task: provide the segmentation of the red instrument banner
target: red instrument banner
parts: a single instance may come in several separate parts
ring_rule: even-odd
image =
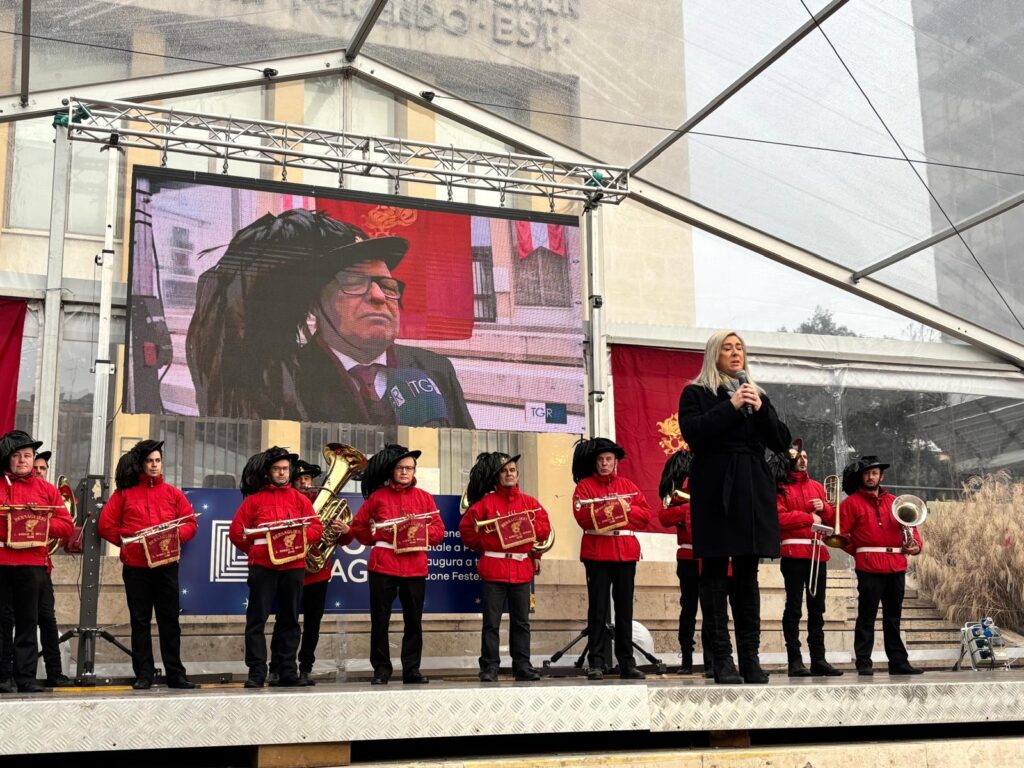
[[[503,549],[507,550],[527,544],[533,544],[537,541],[535,528],[530,514],[526,512],[518,512],[499,517],[494,524],[497,531],[498,537]]]
[[[148,567],[153,568],[173,563],[179,561],[181,556],[179,529],[174,528],[145,536],[141,542],[145,552]]]
[[[26,509],[7,510],[7,533],[6,546],[15,549],[25,549],[40,546],[47,547],[49,535],[49,513],[42,513]]]
[[[424,551],[428,549],[428,519],[410,519],[395,525],[392,544],[396,553],[400,554],[409,552]]]
[[[281,565],[293,562],[305,558],[307,543],[305,526],[299,524],[293,527],[286,527],[269,530],[266,535],[269,556],[272,564]]]
[[[628,523],[628,513],[630,506],[628,499],[614,499],[590,504],[591,510],[591,519],[593,523],[593,530],[600,532],[613,530],[625,527]]]

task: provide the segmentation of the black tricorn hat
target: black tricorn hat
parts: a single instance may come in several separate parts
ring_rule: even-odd
[[[240,484],[240,489],[245,497],[257,492],[268,483],[268,475],[271,465],[286,458],[293,466],[298,460],[298,455],[290,452],[285,447],[273,446],[267,450],[254,455],[250,458],[243,469]]]
[[[162,447],[165,441],[147,440],[143,440],[135,444],[129,451],[136,454],[140,461],[145,460],[153,451],[160,451],[162,454]]]
[[[372,492],[383,486],[391,479],[395,465],[404,458],[411,457],[418,460],[422,452],[418,450],[410,450],[406,447],[398,444],[386,444],[383,448],[372,456],[368,461],[362,480],[362,495],[368,499]]]
[[[575,444],[572,466],[572,474],[574,482],[579,482],[584,478],[593,475],[595,471],[597,455],[608,452],[613,453],[618,460],[622,460],[625,456],[625,451],[612,440],[602,437],[598,437],[587,440],[583,438]]]
[[[692,454],[686,450],[680,450],[671,455],[664,465],[658,489],[659,497],[663,498],[671,494],[673,490],[681,490],[684,482],[688,478],[692,461]]]
[[[474,504],[495,488],[498,482],[499,475],[503,468],[510,463],[518,462],[521,455],[510,456],[500,452],[485,452],[479,454],[474,465],[471,469],[466,493],[468,502]]]
[[[859,472],[863,472],[873,468],[877,468],[883,471],[891,466],[890,464],[882,462],[877,456],[873,455],[860,456],[859,461],[861,464]]]
[[[862,474],[866,471],[873,468],[878,468],[883,471],[891,466],[879,460],[877,456],[871,455],[867,455],[858,458],[852,461],[843,469],[842,480],[842,489],[848,496],[854,493],[861,487],[862,481]]]
[[[307,462],[304,460],[300,459],[294,463],[293,480],[301,476],[309,476],[315,478],[322,474],[322,468],[318,465]]]
[[[37,460],[40,459],[44,461],[48,464],[52,456],[52,451],[40,451],[42,452],[37,452],[35,457]]]
[[[21,430],[13,430],[4,434],[0,439],[0,471],[7,470],[10,457],[15,452],[24,448],[32,448],[33,451],[37,451],[42,444],[42,441],[34,441],[29,434]]]

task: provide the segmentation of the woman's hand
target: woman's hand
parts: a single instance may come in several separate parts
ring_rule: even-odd
[[[743,384],[730,396],[730,401],[735,409],[739,410],[745,405],[750,405],[753,411],[758,411],[761,406],[761,399],[758,391],[753,385],[747,384]]]

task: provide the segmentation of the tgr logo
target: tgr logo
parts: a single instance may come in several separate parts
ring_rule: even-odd
[[[231,520],[213,520],[211,530],[210,581],[214,583],[246,583],[248,573],[247,556],[233,545],[228,536],[229,529],[231,524]]]

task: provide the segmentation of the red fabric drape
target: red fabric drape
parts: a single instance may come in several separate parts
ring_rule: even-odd
[[[678,402],[682,389],[699,374],[703,353],[613,344],[611,351],[612,374],[614,382],[615,440],[625,450],[626,458],[620,465],[619,473],[638,484],[654,510],[660,507],[658,486],[665,461],[670,455],[684,446],[678,427]],[[659,525],[656,514],[647,530],[670,532]]]
[[[24,323],[27,309],[27,301],[0,298],[0,433],[6,432],[14,428]]]
[[[316,208],[335,218],[359,226],[371,237],[394,236],[406,238],[409,242],[409,252],[395,270],[393,275],[406,283],[401,320],[400,338],[442,340],[468,339],[472,336],[474,324],[474,301],[473,260],[471,242],[471,219],[469,215],[317,198]]]

